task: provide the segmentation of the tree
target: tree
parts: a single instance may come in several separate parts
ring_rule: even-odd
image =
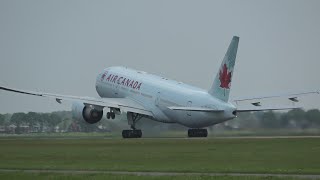
[[[314,109],[310,110],[305,113],[305,117],[308,122],[310,125],[311,126],[315,125],[316,126],[320,126],[320,111],[317,109]]]
[[[239,113],[237,118],[236,118],[234,122],[235,122],[240,129],[247,129],[256,128],[260,127],[260,119],[258,118],[257,117],[255,113],[249,112],[242,112],[244,113]]]
[[[282,113],[280,116],[279,120],[280,122],[281,127],[285,128],[288,127],[289,127],[290,123],[290,118],[288,117],[288,113]]]
[[[39,120],[39,114],[34,112],[30,112],[26,114],[26,121],[32,131],[33,131],[35,126],[38,124]]]
[[[50,114],[48,114],[48,116],[46,120],[48,125],[51,132],[54,132],[55,128],[62,120],[62,118],[56,114],[52,113]]]
[[[289,111],[288,110],[287,117],[288,119],[298,127],[303,128],[303,129],[308,127],[308,122],[306,120],[305,115],[305,111],[301,109],[294,109]]]
[[[10,121],[12,123],[16,125],[17,126],[16,129],[16,133],[21,133],[21,128],[20,128],[23,123],[24,123],[26,118],[26,114],[24,113],[14,113],[11,118]]]
[[[68,129],[70,125],[72,122],[72,120],[68,118],[65,118],[59,123],[60,131],[62,130],[63,132],[68,131]]]
[[[0,115],[0,126],[4,126],[5,124],[5,116],[1,114]]]
[[[261,121],[261,125],[265,128],[278,128],[280,127],[280,123],[278,119],[274,113],[275,112],[269,111],[267,112],[265,112],[262,116]]]
[[[44,132],[45,128],[47,127],[47,123],[48,115],[47,113],[41,113],[43,114],[38,114],[39,116],[37,120],[40,126],[40,132]]]

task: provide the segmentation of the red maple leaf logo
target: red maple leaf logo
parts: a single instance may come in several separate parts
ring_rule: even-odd
[[[220,87],[222,88],[229,89],[230,87],[230,85],[232,73],[231,71],[229,72],[228,73],[228,69],[225,63],[223,66],[223,67],[219,73]]]

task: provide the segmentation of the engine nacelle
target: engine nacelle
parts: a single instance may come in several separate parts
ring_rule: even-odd
[[[72,113],[74,118],[78,119],[82,119],[86,121],[87,123],[92,124],[99,122],[102,119],[103,115],[103,110],[101,109],[96,108],[93,106],[86,106],[82,103],[80,103],[75,102],[72,106]]]

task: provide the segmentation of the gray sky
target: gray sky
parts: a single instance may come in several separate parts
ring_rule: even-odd
[[[0,0],[0,84],[21,89],[38,90],[55,93],[85,96],[97,96],[94,86],[96,74],[106,67],[117,65],[126,66],[161,75],[206,89],[210,87],[233,35],[241,36],[231,92],[232,97],[259,95],[320,89],[319,67],[320,63],[319,55],[320,49],[320,22],[320,1],[287,0],[249,1],[202,1],[173,0],[161,1],[118,1],[95,1],[25,0]],[[33,97],[5,92],[0,92],[0,113],[13,112],[69,110],[71,104],[60,105],[49,99]],[[305,104],[307,108],[320,108],[319,98],[305,98]]]

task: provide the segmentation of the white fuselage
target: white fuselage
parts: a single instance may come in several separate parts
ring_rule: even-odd
[[[172,80],[140,71],[138,71],[124,67],[111,67],[106,69],[97,76],[96,83],[96,88],[97,92],[101,98],[129,98],[139,103],[152,112],[154,116],[153,120],[154,120],[166,123],[178,123],[191,128],[200,128],[210,126],[236,117],[235,112],[236,108],[232,104],[224,102],[212,96],[205,90]],[[193,107],[200,107],[220,110],[224,110],[221,112],[202,112],[196,111],[174,110],[169,109],[170,106]]]

